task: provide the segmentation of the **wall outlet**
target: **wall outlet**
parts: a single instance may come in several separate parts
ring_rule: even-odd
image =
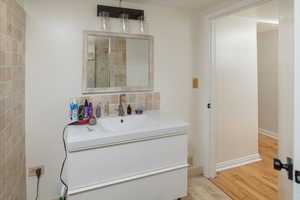
[[[39,168],[43,169],[42,170],[41,176],[42,175],[45,173],[45,166],[43,165],[39,166],[36,166],[28,169],[28,177],[31,177],[36,176],[36,170]]]

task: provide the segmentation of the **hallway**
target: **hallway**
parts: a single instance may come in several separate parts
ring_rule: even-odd
[[[215,184],[234,200],[278,200],[278,185],[277,181],[278,173],[273,168],[273,158],[277,156],[278,147],[277,140],[267,136],[259,134],[259,152],[261,156],[262,161],[240,167],[227,170],[218,173],[217,177],[210,180]]]

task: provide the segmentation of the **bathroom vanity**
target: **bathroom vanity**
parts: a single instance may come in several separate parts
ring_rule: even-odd
[[[69,126],[67,130],[67,134],[66,138],[68,157],[65,170],[67,181],[69,188],[68,194],[70,200],[165,200],[172,200],[187,196],[187,170],[188,166],[187,161],[187,138],[188,124],[171,118],[159,111],[150,111],[140,115],[133,115],[121,117],[113,117],[99,118],[97,126]]]

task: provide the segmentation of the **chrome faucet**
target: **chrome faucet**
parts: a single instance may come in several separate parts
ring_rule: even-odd
[[[123,105],[123,101],[124,99],[123,98],[127,96],[124,94],[120,94],[119,99],[118,114],[118,116],[124,116],[125,114],[124,108]]]

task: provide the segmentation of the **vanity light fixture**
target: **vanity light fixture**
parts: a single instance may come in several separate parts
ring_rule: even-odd
[[[97,8],[97,16],[99,17],[101,16],[101,12],[105,11],[109,13],[109,17],[114,18],[120,18],[121,14],[124,13],[128,14],[128,18],[131,20],[139,20],[139,17],[142,16],[144,17],[144,10],[140,10],[127,8],[121,7],[115,7],[100,5],[98,5]]]
[[[102,5],[98,5],[97,8],[97,16],[102,18],[101,21],[101,30],[106,31],[109,29],[109,19],[107,18],[119,18],[121,23],[121,32],[125,32],[125,33],[129,32],[129,20],[138,20],[139,22],[139,30],[142,34],[144,31],[144,10],[133,9],[127,8],[122,7],[122,0],[120,0],[120,5],[119,7],[115,7]]]

